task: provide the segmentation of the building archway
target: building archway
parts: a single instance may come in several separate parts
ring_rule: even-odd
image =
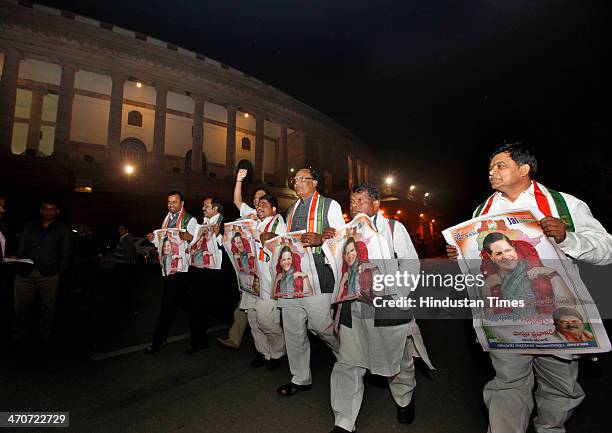
[[[140,139],[133,137],[128,137],[121,142],[120,147],[120,153],[122,161],[137,165],[141,167],[146,167],[147,153],[147,149],[144,143]]]
[[[185,157],[185,172],[186,174],[190,174],[192,169],[191,164],[192,166],[192,151],[191,149],[186,152]],[[205,174],[207,169],[207,165],[206,158],[204,153],[202,153],[202,157],[201,172]]]

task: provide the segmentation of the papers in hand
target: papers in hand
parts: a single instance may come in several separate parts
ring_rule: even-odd
[[[3,262],[6,263],[22,263],[29,264],[33,265],[34,264],[33,260],[29,259],[24,259],[8,258],[4,258]]]

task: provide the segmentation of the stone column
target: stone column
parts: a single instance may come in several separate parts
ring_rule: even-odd
[[[153,141],[153,165],[159,167],[163,167],[164,162],[165,150],[166,113],[167,97],[167,88],[160,86],[156,86],[156,98],[155,117]]]
[[[265,170],[264,169],[264,117],[261,115],[256,115],[256,121],[255,156],[254,179],[256,182],[263,183]]]
[[[236,154],[236,108],[228,105],[227,108],[227,128],[226,151],[226,166],[229,170],[231,176],[233,176]]]
[[[44,94],[47,94],[46,89],[40,88],[34,88],[32,91],[32,97],[28,131],[26,148],[38,151],[41,137],[41,127],[43,103]]]
[[[56,126],[55,136],[54,153],[57,155],[65,155],[69,154],[70,148],[70,143],[71,121],[74,93],[74,89],[76,66],[71,64],[63,64],[62,69]]]
[[[276,174],[277,182],[278,186],[282,187],[286,186],[288,165],[287,137],[287,127],[281,125],[280,132],[280,136],[278,142],[275,164],[276,166]]]
[[[0,86],[0,153],[10,153],[15,113],[17,85],[20,61],[22,57],[17,51],[9,50],[4,52],[4,64],[2,74],[2,80]]]
[[[204,107],[205,103],[204,98],[197,96],[193,97],[195,104],[193,126],[193,135],[191,161],[191,173],[198,173],[202,172],[203,136]]]
[[[112,86],[110,104],[107,140],[107,159],[120,160],[120,143],[121,137],[122,115],[123,97],[124,83],[128,77],[120,74],[114,74],[111,76],[112,80]]]

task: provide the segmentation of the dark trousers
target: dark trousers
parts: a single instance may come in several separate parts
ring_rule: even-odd
[[[227,258],[228,269],[224,268],[220,270],[208,269],[202,269],[190,267],[189,271],[190,301],[190,329],[192,346],[205,344],[207,337],[206,333],[210,323],[213,318],[224,325],[231,326],[233,319],[233,312],[239,300],[235,273]]]
[[[39,294],[40,302],[40,314],[38,330],[38,338],[45,340],[49,338],[50,333],[55,314],[59,280],[59,274],[46,277],[39,273],[35,268],[27,277],[16,275],[14,285],[14,318],[13,323],[12,338],[17,340],[26,336],[29,322],[29,314],[37,293]]]
[[[207,303],[207,290],[213,276],[210,270],[190,267],[188,273],[191,305],[190,318],[190,343],[192,347],[197,347],[207,345],[208,341],[207,332],[210,321],[210,314]]]
[[[177,273],[164,278],[164,289],[161,302],[160,314],[157,323],[153,339],[153,346],[160,346],[167,338],[171,327],[180,308],[186,309],[184,310],[190,313],[190,304],[187,293],[187,273]]]

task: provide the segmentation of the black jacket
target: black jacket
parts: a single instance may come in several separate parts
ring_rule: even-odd
[[[17,254],[19,258],[34,260],[34,266],[27,266],[20,265],[17,272],[22,276],[28,276],[34,267],[44,276],[51,276],[65,271],[70,266],[73,242],[70,230],[65,224],[57,220],[52,223],[45,229],[40,220],[30,222],[26,225],[22,233],[20,240]]]

